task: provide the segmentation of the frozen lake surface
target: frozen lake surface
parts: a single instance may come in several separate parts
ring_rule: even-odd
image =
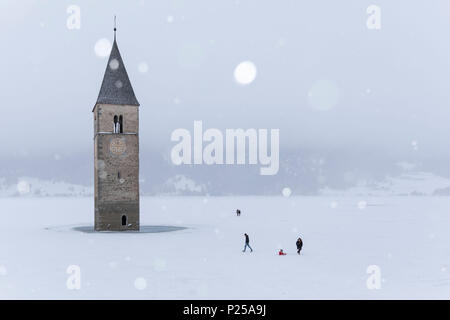
[[[93,198],[0,198],[0,298],[7,299],[295,299],[360,299],[425,298],[450,299],[450,197],[386,197],[370,198],[290,197],[141,197],[141,223],[143,233],[93,233]],[[66,285],[69,276],[66,272],[69,265],[78,265],[81,271],[81,289],[69,290]],[[366,269],[372,265],[378,266],[381,273],[381,288],[369,290],[366,283],[369,276]],[[249,234],[254,253],[243,253],[244,232]],[[304,246],[301,257],[296,254],[295,242],[299,235],[303,238]],[[283,248],[287,256],[277,256],[278,248]],[[238,207],[243,214],[236,218],[235,211]]]

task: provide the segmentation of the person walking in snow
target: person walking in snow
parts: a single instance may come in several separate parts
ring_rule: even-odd
[[[238,208],[236,211],[237,216],[240,216],[241,212]]]
[[[302,248],[303,244],[302,239],[301,240],[300,236],[296,242],[297,252],[300,256],[300,252]]]
[[[253,251],[250,245],[249,244],[249,238],[248,234],[245,233],[244,235],[245,237],[245,244],[243,252],[245,252],[247,247],[250,248],[251,252]]]

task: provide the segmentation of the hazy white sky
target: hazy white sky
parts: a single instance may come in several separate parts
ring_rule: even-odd
[[[78,152],[92,149],[92,109],[97,97],[107,60],[96,55],[94,48],[100,38],[112,39],[113,15],[118,15],[118,44],[141,108],[141,144],[144,148],[171,147],[170,133],[179,126],[192,130],[193,120],[202,120],[205,127],[232,128],[279,128],[281,148],[354,149],[371,149],[408,155],[416,146],[430,157],[450,154],[447,146],[450,135],[450,44],[448,37],[450,26],[450,2],[446,0],[422,1],[351,0],[339,1],[198,0],[154,1],[28,1],[0,0],[1,77],[0,82],[2,122],[1,155],[15,153]],[[238,85],[232,76],[235,68],[241,61],[252,61],[258,70],[255,80],[247,86]],[[368,30],[366,8],[373,3],[381,7],[381,30]],[[66,25],[67,6],[77,4],[81,10],[81,30],[69,30]],[[328,111],[314,108],[315,100],[310,95],[333,105]]]

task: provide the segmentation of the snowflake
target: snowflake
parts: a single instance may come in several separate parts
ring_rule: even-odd
[[[284,197],[288,197],[290,196],[292,192],[290,188],[288,187],[286,187],[282,189],[282,193]]]
[[[135,278],[134,285],[137,290],[143,290],[147,287],[147,283],[146,279],[142,277]]]
[[[99,57],[102,58],[108,57],[111,51],[112,46],[110,41],[108,39],[104,38],[102,38],[97,41],[94,47],[95,54]]]
[[[255,80],[257,73],[257,69],[254,63],[250,61],[246,61],[242,62],[235,68],[234,73],[234,77],[237,83],[241,85],[247,85],[251,83]]]
[[[366,208],[367,204],[367,202],[365,201],[359,201],[357,205],[360,210],[361,208],[361,210]]]

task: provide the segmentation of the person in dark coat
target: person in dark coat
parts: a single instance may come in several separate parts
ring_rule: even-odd
[[[236,211],[237,216],[240,216],[241,212],[238,208]]]
[[[303,242],[301,238],[298,238],[297,242],[296,240],[297,252],[300,256],[300,252],[302,248],[303,244]]]
[[[245,252],[247,247],[250,248],[251,252],[253,251],[250,245],[249,244],[249,237],[246,233],[244,234],[245,238],[245,244],[243,252]]]

